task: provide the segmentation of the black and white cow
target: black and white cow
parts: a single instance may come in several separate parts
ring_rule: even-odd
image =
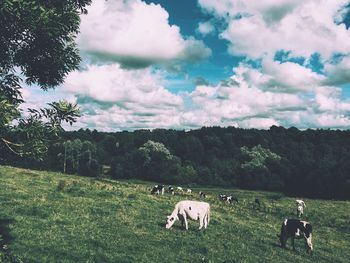
[[[156,195],[162,194],[163,196],[164,192],[164,185],[155,185],[151,191],[151,194],[158,194]]]
[[[173,187],[171,186],[168,187],[168,192],[172,194],[173,196],[175,193],[175,191]]]
[[[291,238],[292,242],[293,250],[295,250],[294,239],[304,239],[307,248],[307,252],[313,253],[312,234],[312,226],[310,223],[296,219],[285,219],[282,224],[281,228],[280,235],[276,235],[280,238],[281,247],[285,248],[286,247],[287,239]]]
[[[297,199],[296,202],[297,206],[296,209],[298,217],[301,217],[302,216],[304,212],[304,208],[306,208],[306,205],[304,201],[300,199]]]
[[[227,201],[227,195],[221,194],[220,193],[219,198],[221,201]]]
[[[237,203],[238,203],[238,199],[234,196],[227,196],[227,200],[226,201],[231,204],[235,201]]]
[[[238,199],[237,198],[233,196],[229,196],[222,194],[220,194],[219,197],[220,200],[226,202],[230,204],[234,203],[232,202],[234,201],[238,203]]]

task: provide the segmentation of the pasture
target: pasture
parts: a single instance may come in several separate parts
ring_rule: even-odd
[[[350,262],[350,201],[315,200],[303,198],[307,206],[302,218],[310,222],[314,229],[313,235],[314,253],[311,257],[306,253],[303,240],[296,240],[296,252],[292,251],[290,239],[287,244],[287,249],[280,248],[278,239],[281,223],[286,218],[296,218],[294,197],[286,197],[282,194],[269,192],[256,192],[232,189],[205,188],[201,187],[193,188],[193,193],[154,195],[149,194],[154,183],[127,181],[116,181],[105,179],[98,179],[0,166],[0,221],[1,255],[13,255],[25,262],[221,262]],[[208,193],[206,200],[211,206],[209,229],[198,231],[199,222],[189,221],[189,231],[183,230],[179,221],[169,230],[165,230],[166,216],[170,214],[178,201],[186,199],[199,200],[199,190]],[[238,204],[230,205],[218,200],[218,194],[235,194],[239,200]],[[260,209],[254,207],[255,197],[263,203]]]

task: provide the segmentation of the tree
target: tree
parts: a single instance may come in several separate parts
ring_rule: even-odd
[[[20,92],[22,80],[28,85],[36,84],[45,90],[52,88],[62,83],[69,72],[78,68],[80,59],[77,47],[74,41],[78,32],[80,20],[79,15],[87,13],[85,8],[92,0],[62,0],[58,1],[50,0],[22,0],[10,1],[0,1],[0,127],[0,147],[1,153],[0,158],[5,158],[6,154],[25,155],[30,155],[40,159],[47,150],[45,141],[50,133],[56,135],[63,121],[73,123],[79,115],[77,106],[64,101],[51,103],[49,108],[39,110],[31,110],[28,117],[20,117],[19,107],[23,100]],[[13,131],[20,132],[20,137],[13,136]],[[15,120],[19,125],[13,125]],[[11,136],[16,141],[10,141]],[[25,140],[18,140],[23,136]]]
[[[276,180],[272,175],[267,165],[267,163],[279,162],[282,158],[268,149],[264,148],[260,145],[252,147],[250,151],[246,146],[241,147],[241,151],[242,155],[248,158],[241,166],[243,173],[240,179],[240,185],[245,188],[254,189],[268,189],[271,182]]]
[[[173,176],[171,173],[176,171],[179,164],[180,166],[180,161],[178,157],[173,156],[167,148],[162,143],[156,142],[149,140],[140,147],[138,149],[135,153],[135,162],[139,169],[139,178],[143,179],[154,180],[164,182],[169,182]]]
[[[79,161],[78,174],[85,176],[97,177],[100,173],[100,166],[97,160],[96,159],[96,155],[97,149],[95,144],[89,141],[84,141],[81,146],[81,150],[80,148],[81,153],[79,156]]]

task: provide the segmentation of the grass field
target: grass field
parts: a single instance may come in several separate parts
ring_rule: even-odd
[[[312,224],[314,229],[313,237],[314,253],[311,257],[306,253],[303,240],[296,240],[296,252],[292,251],[289,239],[286,249],[282,249],[276,236],[279,232],[282,221],[286,218],[293,218],[294,198],[286,197],[279,193],[246,191],[233,189],[200,188],[194,189],[194,193],[172,196],[168,194],[161,196],[150,195],[151,183],[125,181],[97,180],[85,177],[71,176],[50,172],[43,172],[0,166],[0,229],[2,253],[11,253],[26,262],[252,262],[350,262],[350,201],[337,201],[304,199],[307,205],[304,218]],[[189,221],[189,230],[185,232],[177,221],[171,230],[165,230],[166,216],[170,214],[178,201],[186,199],[197,200],[200,189],[210,194],[205,200],[211,204],[211,220],[207,230],[198,231],[198,222]],[[220,202],[216,196],[220,193],[234,193],[240,200],[239,205],[230,205]],[[265,205],[259,210],[253,208],[253,200],[258,197]]]

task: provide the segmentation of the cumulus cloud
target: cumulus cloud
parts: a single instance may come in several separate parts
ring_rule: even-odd
[[[345,84],[350,82],[350,55],[343,57],[339,63],[335,64],[331,64],[329,63],[325,65],[325,71],[328,76],[329,76],[324,82],[325,85],[340,85]]]
[[[217,19],[222,19],[226,21],[226,27],[218,29],[219,37],[228,41],[228,52],[234,56],[245,56],[246,60],[233,69],[234,75],[228,80],[223,81],[215,86],[198,86],[191,96],[197,112],[207,117],[206,121],[210,120],[216,123],[236,125],[242,127],[266,127],[271,124],[275,125],[294,126],[302,128],[315,127],[349,127],[350,101],[342,98],[342,89],[337,86],[346,84],[350,82],[350,44],[350,35],[349,24],[345,21],[349,13],[349,0],[328,1],[324,0],[282,0],[277,2],[272,0],[253,1],[243,0],[224,0],[220,1],[198,0],[199,4],[204,11],[213,15]],[[276,56],[281,53],[286,54],[280,62]],[[189,114],[191,122],[195,122],[195,115]],[[204,123],[202,116],[198,121]],[[314,60],[316,55],[318,59],[316,64]]]
[[[146,67],[155,63],[164,63],[174,60],[180,60],[195,63],[210,56],[211,50],[201,41],[190,38],[185,38],[181,35],[179,26],[169,24],[169,15],[167,11],[158,4],[148,4],[140,0],[112,1],[96,0],[88,9],[88,15],[82,16],[81,27],[80,26],[81,33],[78,37],[78,45],[84,50],[104,60],[118,61],[123,67],[130,68],[141,68]]]
[[[183,114],[181,121],[185,124],[199,127],[203,125],[236,126],[246,128],[268,128],[273,125],[294,126],[301,128],[328,128],[332,127],[343,128],[348,127],[350,119],[350,101],[342,99],[341,89],[333,86],[319,86],[323,78],[312,72],[301,70],[301,76],[295,77],[291,76],[289,80],[287,75],[283,75],[284,69],[279,62],[268,62],[277,63],[258,69],[254,69],[242,63],[234,69],[234,74],[229,80],[214,86],[207,86],[199,85],[190,95],[193,104],[191,110]],[[268,67],[283,72],[276,74],[268,74]],[[276,84],[279,88],[271,88],[271,83]],[[298,89],[294,85],[305,85]],[[285,77],[286,84],[282,81]],[[274,76],[281,77],[276,79]]]
[[[282,50],[290,51],[293,56],[309,57],[316,52],[320,54],[322,58],[328,59],[335,53],[348,53],[350,50],[350,46],[346,43],[350,43],[350,34],[343,23],[336,23],[335,19],[339,11],[345,7],[347,0],[321,1],[311,0],[299,1],[285,0],[276,2],[271,0],[258,1],[234,0],[213,1],[205,0],[198,0],[201,7],[217,16],[226,18],[229,26],[221,33],[221,37],[229,41],[230,43],[229,51],[235,55],[245,55],[255,59],[268,55],[273,56],[277,51]]]
[[[248,87],[258,87],[263,90],[268,90],[274,92],[291,93],[303,91],[310,91],[319,86],[321,82],[325,80],[325,76],[315,73],[311,69],[292,62],[280,62],[269,59],[263,59],[260,68],[255,68],[245,63],[241,63],[233,70],[235,75],[230,80]]]
[[[209,21],[207,22],[201,22],[198,24],[197,31],[198,32],[203,35],[205,36],[206,35],[214,33],[215,29],[214,25]]]
[[[121,68],[119,64],[113,64],[111,65],[89,65],[85,71],[76,71],[69,74],[65,82],[64,89],[67,94],[71,94],[75,96],[85,115],[78,121],[86,126],[96,125],[100,127],[117,127],[120,129],[129,129],[153,127],[178,127],[178,116],[180,111],[183,107],[183,98],[170,92],[163,87],[162,82],[164,81],[161,74],[150,69],[128,70]]]
[[[205,13],[210,13],[215,17],[208,21],[199,23],[196,31],[204,36],[217,33],[220,38],[228,41],[228,51],[235,56],[245,56],[246,59],[233,68],[233,73],[231,77],[216,84],[209,83],[204,76],[193,80],[196,86],[193,91],[174,94],[166,89],[167,77],[146,67],[155,63],[161,64],[170,72],[184,72],[183,62],[197,63],[209,57],[212,51],[203,42],[192,37],[183,37],[178,26],[169,24],[169,13],[159,5],[146,3],[139,0],[128,0],[124,1],[94,1],[87,16],[82,18],[81,33],[79,37],[79,44],[84,51],[105,60],[118,62],[118,64],[95,66],[89,65],[84,72],[74,72],[69,75],[65,84],[65,91],[76,99],[85,114],[79,121],[79,126],[107,130],[131,130],[141,128],[197,128],[203,126],[234,126],[246,128],[268,128],[273,125],[294,126],[301,128],[350,128],[350,101],[342,97],[342,88],[336,87],[350,82],[350,31],[345,21],[349,14],[348,0],[282,0],[277,2],[272,0],[253,1],[243,0],[224,0],[220,1],[198,0],[200,6]],[[319,59],[320,68],[312,64],[312,60],[316,53]],[[275,55],[280,52],[286,55],[279,62]],[[215,21],[221,21],[219,27],[214,27]]]

